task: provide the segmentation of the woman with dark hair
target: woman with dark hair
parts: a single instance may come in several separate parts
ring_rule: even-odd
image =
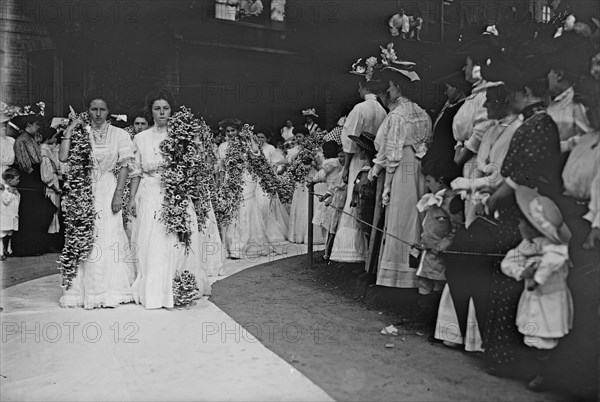
[[[16,163],[21,173],[18,189],[21,195],[21,199],[19,207],[19,230],[14,233],[12,243],[13,255],[18,256],[25,256],[40,255],[48,251],[47,231],[57,208],[46,197],[44,193],[45,186],[42,180],[40,166],[42,161],[40,145],[35,139],[40,127],[39,122],[40,118],[36,115],[24,115],[13,118],[15,125],[19,127],[19,135],[15,141],[14,147]]]
[[[196,212],[190,199],[187,209],[191,231],[190,250],[182,246],[176,234],[167,232],[166,223],[161,221],[160,217],[165,198],[163,179],[165,156],[161,149],[161,143],[169,137],[168,121],[176,107],[172,93],[161,89],[157,94],[149,98],[147,103],[148,109],[152,114],[153,126],[134,137],[135,153],[135,170],[132,176],[129,208],[136,219],[132,232],[132,242],[137,248],[137,277],[132,286],[134,300],[148,309],[167,308],[174,308],[173,279],[177,271],[190,271],[195,277],[201,295],[210,294],[210,286],[205,272]]]
[[[133,265],[124,258],[130,245],[123,226],[122,215],[122,196],[127,176],[134,158],[134,148],[128,133],[121,129],[110,125],[107,121],[109,109],[105,99],[97,97],[90,100],[88,104],[88,111],[91,125],[88,127],[94,165],[92,172],[92,194],[95,212],[93,248],[97,251],[97,258],[84,260],[79,266],[70,290],[64,290],[60,301],[61,307],[76,307],[81,306],[87,309],[106,307],[115,307],[122,303],[127,303],[133,300],[131,285],[135,276]],[[84,122],[79,119],[74,119],[67,129],[60,146],[59,160],[66,163],[69,159],[72,131]],[[113,173],[115,167],[119,168],[118,178]],[[115,251],[115,243],[118,247]]]
[[[491,216],[499,216],[498,223],[491,231],[489,248],[496,249],[492,252],[505,253],[518,245],[521,240],[517,222],[521,214],[515,198],[515,190],[519,185],[537,189],[540,194],[555,200],[559,197],[562,189],[561,166],[558,162],[561,155],[559,134],[556,124],[546,112],[543,100],[547,89],[545,77],[546,69],[535,58],[523,57],[512,62],[519,71],[508,70],[503,78],[510,93],[509,97],[516,113],[520,113],[523,117],[522,123],[514,133],[500,171],[503,178],[502,183],[495,189],[486,203]],[[502,273],[498,260],[493,263],[485,329],[482,333],[486,358],[490,373],[507,376],[527,376],[533,374],[526,371],[531,368],[524,364],[528,359],[528,351],[523,345],[523,336],[518,332],[515,324],[518,304],[523,287],[522,283],[513,280]]]
[[[248,171],[247,167],[244,167],[243,176],[243,200],[233,220],[226,226],[222,227],[223,242],[226,247],[229,256],[236,259],[264,255],[268,255],[272,249],[266,233],[266,229],[257,198],[257,188],[259,184],[252,177]],[[235,118],[229,118],[219,123],[225,130],[227,140],[219,146],[218,157],[220,168],[225,179],[229,173],[226,169],[229,145],[229,141],[237,136],[242,128],[242,122]],[[247,145],[247,152],[258,155],[260,151],[257,143],[253,141]]]
[[[140,111],[133,115],[132,123],[134,132],[134,136],[145,130],[148,129],[150,123],[150,119],[145,111]]]
[[[385,224],[385,232],[411,243],[415,244],[419,241],[421,224],[418,212],[415,206],[425,192],[425,185],[422,177],[419,160],[426,152],[426,144],[431,136],[431,118],[422,108],[406,96],[413,92],[414,83],[419,76],[401,66],[395,67],[387,67],[382,74],[382,80],[388,83],[388,91],[392,103],[389,105],[390,111],[380,126],[375,139],[375,145],[378,150],[374,163],[373,172],[386,171],[382,200],[386,207]],[[409,258],[410,246],[384,234],[379,265],[377,272],[377,285],[404,288],[417,288],[418,284],[415,268],[409,266]]]

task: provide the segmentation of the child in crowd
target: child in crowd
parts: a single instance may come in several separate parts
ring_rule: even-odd
[[[20,201],[20,195],[16,187],[19,183],[20,179],[20,173],[17,169],[9,168],[2,173],[2,177],[4,184],[0,192],[0,197],[2,201],[0,219],[0,236],[2,239],[2,253],[0,260],[4,261],[7,257],[12,255],[11,250],[11,237],[14,231],[18,231],[19,218],[18,214]]]
[[[430,160],[423,167],[422,171],[427,187],[431,192],[424,195],[419,201],[416,206],[419,212],[425,212],[425,217],[422,223],[422,231],[420,245],[423,249],[420,256],[420,262],[417,272],[419,287],[419,294],[425,296],[420,303],[421,307],[425,313],[434,315],[437,309],[443,288],[446,280],[444,259],[442,253],[452,244],[456,231],[464,222],[463,203],[457,191],[451,189],[450,184],[460,173],[458,166],[452,161],[444,161]]]
[[[319,197],[319,201],[325,205],[326,209],[321,225],[327,232],[326,246],[323,259],[328,260],[331,253],[337,227],[347,196],[346,185],[343,180],[342,173],[343,173],[341,168],[334,180],[329,186],[326,193],[320,196]],[[345,154],[342,148],[338,146],[337,160],[341,167],[342,167],[345,161]]]
[[[550,351],[558,345],[558,340],[568,334],[573,322],[573,301],[566,280],[568,275],[569,265],[568,245],[571,235],[556,204],[548,198],[539,195],[535,190],[522,186],[516,189],[516,199],[524,216],[519,223],[519,229],[523,240],[516,248],[509,251],[502,262],[501,267],[503,273],[517,280],[525,280],[525,286],[518,305],[516,325],[524,337],[524,343],[528,346],[534,348],[539,367],[536,377],[528,383],[528,388],[535,391],[543,390],[545,370],[550,366]]]
[[[359,158],[364,161],[364,165],[358,173],[355,179],[351,203],[351,207],[356,207],[358,212],[359,224],[367,239],[367,244],[369,243],[369,239],[371,232],[371,225],[373,221],[376,195],[376,181],[369,181],[368,174],[373,164],[373,160],[376,154],[376,150],[374,144],[375,135],[365,131],[358,136],[349,135],[349,138],[357,144]]]
[[[338,159],[339,147],[335,141],[327,141],[322,146],[323,153],[325,159],[322,164],[322,167],[312,179],[307,181],[307,183],[325,183],[328,187],[334,183],[337,177],[342,170],[343,166]],[[324,203],[319,202],[316,206],[312,222],[315,225],[320,227],[324,230],[326,229],[323,224],[327,207]],[[315,193],[319,193],[315,186]]]

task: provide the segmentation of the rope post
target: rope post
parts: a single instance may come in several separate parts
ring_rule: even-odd
[[[309,263],[308,265],[311,270],[313,266],[313,227],[312,222],[314,211],[314,183],[311,182],[308,186],[308,246],[308,255]]]

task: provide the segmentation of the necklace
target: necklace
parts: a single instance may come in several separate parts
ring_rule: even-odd
[[[104,124],[101,128],[97,129],[93,127],[91,129],[92,136],[94,140],[94,142],[98,145],[104,145],[106,141],[108,128],[109,124]]]

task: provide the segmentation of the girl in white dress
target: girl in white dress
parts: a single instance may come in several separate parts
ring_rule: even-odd
[[[267,236],[271,245],[287,241],[287,235],[289,224],[289,215],[276,194],[272,199],[258,184],[257,189],[257,198],[262,217],[264,222]],[[267,142],[267,129],[258,126],[255,131],[259,145],[267,161],[276,173],[285,162],[285,157],[283,153]]]
[[[243,200],[237,212],[237,216],[226,226],[222,228],[223,242],[230,258],[238,259],[269,254],[271,250],[270,243],[266,233],[266,227],[260,211],[257,196],[257,188],[258,184],[251,176],[246,166],[243,171]],[[225,129],[226,137],[230,139],[238,135],[241,125],[237,119],[226,119],[222,125]],[[223,176],[229,174],[225,170],[227,154],[229,144],[227,140],[218,147],[218,157]],[[250,143],[248,152],[260,153],[257,143],[251,145],[257,149],[250,149]]]
[[[132,288],[135,301],[147,309],[166,308],[174,308],[173,279],[177,271],[189,270],[195,276],[200,293],[204,295],[210,294],[210,285],[204,269],[200,236],[197,223],[197,216],[191,201],[187,209],[192,233],[189,251],[180,243],[175,233],[168,233],[165,224],[159,220],[164,199],[164,186],[161,180],[164,158],[160,145],[169,135],[167,125],[174,103],[172,95],[166,91],[161,91],[149,100],[148,106],[152,113],[154,124],[151,128],[136,135],[134,139],[136,154],[136,169],[131,180],[130,210],[132,215],[137,218],[132,231],[132,242],[137,248],[137,267],[138,273]]]
[[[121,303],[126,303],[133,300],[131,284],[135,275],[127,236],[123,227],[121,211],[122,207],[122,193],[129,170],[134,157],[133,145],[127,132],[111,125],[106,121],[108,114],[108,104],[100,97],[90,101],[88,111],[91,122],[89,129],[93,160],[95,164],[93,172],[92,191],[96,216],[94,226],[93,248],[89,257],[79,265],[77,273],[69,290],[64,291],[60,301],[61,307],[71,307],[82,306],[86,309],[105,307],[115,307]],[[72,130],[83,122],[76,118],[67,129],[60,146],[59,158],[63,162],[68,161]],[[121,166],[118,178],[112,173],[115,165]]]
[[[288,240],[293,243],[297,243],[308,244],[308,205],[309,195],[305,180],[311,181],[318,171],[313,167],[304,180],[296,185],[291,204],[288,236]],[[295,128],[295,135],[296,145],[288,151],[287,160],[289,164],[293,163],[300,153],[301,148],[305,138],[308,134],[308,128],[301,126]],[[325,240],[324,234],[319,226],[313,225],[313,244],[324,244]],[[318,189],[315,185],[315,193],[324,194],[327,190],[327,185],[321,182]],[[314,195],[314,206],[318,205],[319,199]]]

